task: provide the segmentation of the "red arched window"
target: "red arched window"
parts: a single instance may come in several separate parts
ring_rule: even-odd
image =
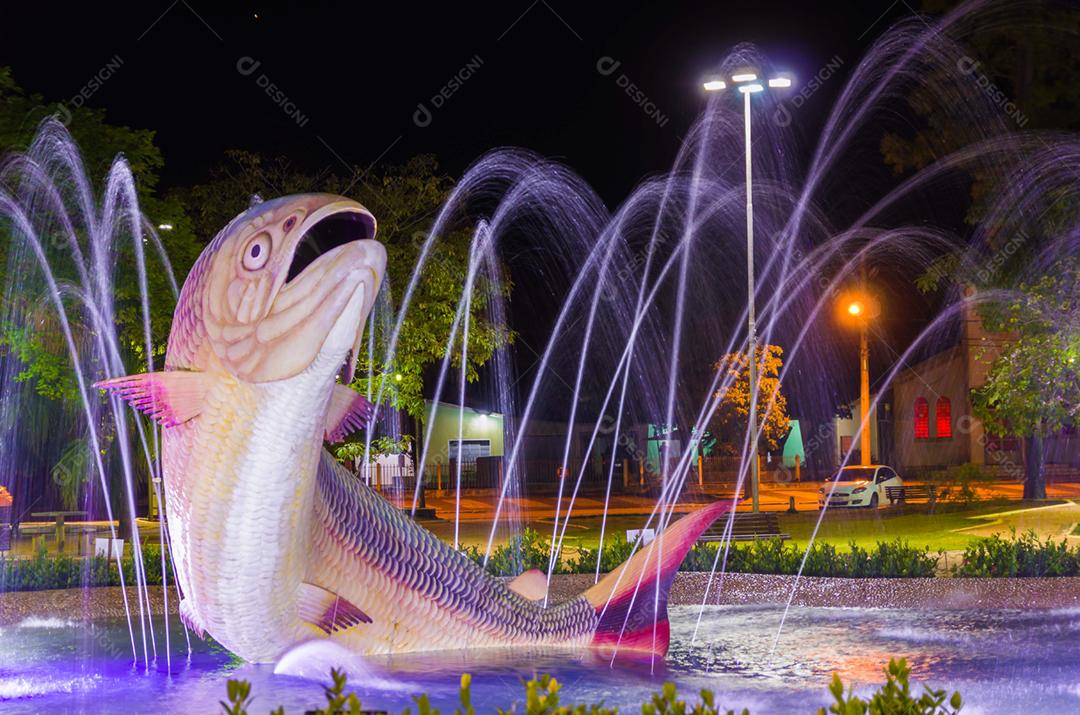
[[[936,402],[935,410],[936,430],[936,436],[939,438],[951,438],[951,402],[949,398],[945,397],[939,397]]]
[[[922,397],[918,397],[914,404],[914,435],[915,439],[929,439],[929,410],[928,401]]]

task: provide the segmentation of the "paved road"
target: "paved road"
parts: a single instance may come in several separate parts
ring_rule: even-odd
[[[762,511],[785,511],[789,508],[790,498],[794,498],[797,511],[816,511],[821,483],[804,483],[800,484],[761,484],[760,503]],[[506,498],[500,513],[500,521],[554,519],[558,496],[530,496],[522,498]],[[497,494],[463,494],[460,505],[461,522],[480,521],[491,523],[494,518]],[[634,515],[649,514],[655,506],[655,498],[646,496],[612,495],[607,511],[608,515]],[[977,488],[979,499],[1022,499],[1023,484],[1002,481]],[[676,512],[690,511],[705,503],[721,498],[732,499],[729,491],[707,491],[703,493],[694,492],[674,506]],[[602,516],[604,512],[604,501],[602,496],[593,495],[579,496],[572,505],[572,514],[579,516]],[[453,495],[437,496],[429,495],[426,501],[428,508],[435,508],[438,518],[453,521],[455,513],[455,499]],[[1048,485],[1048,498],[1056,499],[1080,498],[1080,484],[1068,483]],[[569,496],[564,496],[559,511],[564,516],[570,503]],[[749,499],[739,503],[739,511],[750,510]]]

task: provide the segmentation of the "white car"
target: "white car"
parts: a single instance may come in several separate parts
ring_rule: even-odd
[[[842,468],[835,477],[819,489],[818,508],[824,508],[827,500],[829,507],[867,507],[875,509],[881,504],[889,500],[885,487],[900,487],[904,484],[898,474],[890,467],[883,465],[870,465],[868,466],[850,466]]]

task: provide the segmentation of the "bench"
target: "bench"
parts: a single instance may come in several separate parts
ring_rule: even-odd
[[[725,516],[720,518],[709,527],[699,538],[698,542],[719,542],[727,540],[736,541],[751,541],[766,540],[778,538],[783,541],[790,539],[790,534],[780,532],[778,516],[776,512],[761,512],[757,513],[736,513],[731,528],[730,534],[726,534],[729,519]]]
[[[887,499],[892,503],[898,503],[910,500],[924,500],[932,504],[936,502],[940,496],[934,486],[924,485],[887,486],[885,489]]]
[[[46,537],[57,535],[57,528],[54,522],[24,522],[17,525],[17,535],[22,536],[32,536],[31,551],[36,554],[38,550],[44,546]],[[109,531],[109,526],[90,523],[66,522],[61,527],[65,536],[70,535],[90,535]],[[82,542],[79,543],[79,551],[81,554],[83,547]]]

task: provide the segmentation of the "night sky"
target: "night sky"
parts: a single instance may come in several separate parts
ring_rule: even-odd
[[[161,189],[197,183],[234,147],[285,157],[309,169],[387,166],[421,153],[434,153],[448,173],[457,177],[477,158],[494,147],[519,146],[568,164],[586,180],[614,208],[646,177],[668,170],[705,99],[700,82],[738,42],[755,43],[775,64],[805,78],[832,63],[840,70],[799,109],[796,130],[807,153],[844,81],[875,38],[918,6],[899,0],[825,3],[574,3],[546,0],[492,4],[488,10],[451,4],[351,3],[340,7],[325,3],[279,8],[261,3],[214,3],[183,0],[120,8],[84,4],[63,8],[47,3],[5,3],[0,10],[0,65],[10,65],[21,87],[61,102],[88,93],[87,105],[107,110],[109,122],[155,130],[165,158]],[[893,311],[886,329],[892,346],[877,346],[886,362],[917,333],[929,312],[916,295],[917,310]],[[549,320],[523,323],[517,358],[519,368],[532,363],[547,337]],[[89,86],[94,75],[107,77],[97,88]]]
[[[281,9],[260,3],[183,1],[140,4],[124,10],[96,4],[5,3],[0,11],[0,65],[11,65],[21,86],[56,101],[76,96],[106,63],[120,64],[86,102],[107,109],[111,122],[156,130],[165,155],[164,186],[198,182],[229,147],[283,155],[312,168],[341,163],[365,166],[397,162],[417,153],[435,152],[448,172],[457,175],[484,151],[499,146],[522,146],[567,163],[593,185],[608,204],[617,205],[644,176],[668,169],[690,124],[704,104],[699,80],[736,42],[751,41],[797,76],[810,74],[836,56],[842,61],[841,78],[880,32],[910,11],[905,2],[802,3],[789,7],[776,3],[572,3],[550,0],[498,3],[486,10],[447,3],[343,3],[341,8],[323,2]],[[841,82],[830,82],[800,113],[800,130],[811,136]],[[641,90],[638,103],[618,84],[621,76]],[[275,101],[260,85],[260,78],[280,92]],[[448,97],[437,108],[431,100],[442,91]],[[455,90],[448,86],[455,77],[467,76]],[[619,66],[606,76],[597,68]]]

